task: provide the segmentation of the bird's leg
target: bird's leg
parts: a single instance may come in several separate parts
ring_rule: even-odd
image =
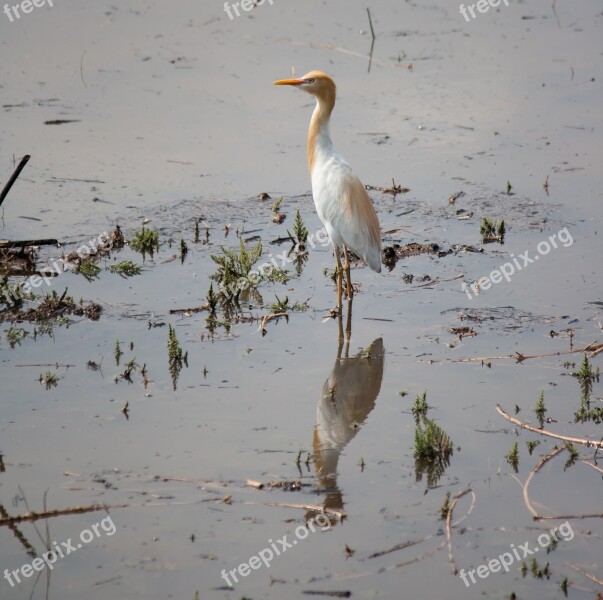
[[[352,298],[348,298],[348,312],[346,326],[345,334],[346,342],[346,353],[345,355],[347,359],[349,355],[349,347],[351,339],[352,329]]]
[[[339,254],[339,250],[335,247],[335,253],[337,264],[336,270],[337,276],[337,310],[341,315],[342,307],[342,287],[343,271],[341,261]]]
[[[353,288],[351,280],[350,265],[346,246],[343,244],[344,260],[344,265],[346,276],[346,281],[347,296],[350,300],[353,295]]]

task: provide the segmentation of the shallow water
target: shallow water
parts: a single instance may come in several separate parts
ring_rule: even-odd
[[[33,155],[2,207],[2,239],[57,237],[69,251],[118,223],[128,239],[146,218],[164,244],[136,278],[124,279],[105,270],[92,283],[73,273],[60,274],[49,289],[100,303],[104,314],[95,322],[80,318],[33,339],[33,325],[20,324],[30,334],[12,349],[7,341],[8,322],[0,325],[1,439],[0,505],[12,516],[42,509],[46,489],[48,510],[109,503],[115,534],[99,536],[42,573],[14,587],[2,579],[1,598],[195,598],[302,598],[304,591],[350,591],[353,598],[476,598],[480,597],[563,598],[559,583],[568,576],[570,598],[592,598],[600,587],[570,565],[601,578],[602,527],[600,518],[533,521],[506,455],[517,440],[521,483],[556,441],[517,428],[499,415],[495,405],[533,425],[538,394],[544,390],[549,430],[570,436],[601,438],[601,424],[574,424],[581,387],[567,372],[578,369],[582,354],[455,363],[460,358],[563,353],[602,339],[601,240],[601,6],[594,1],[502,5],[466,24],[455,5],[381,2],[370,8],[377,37],[368,73],[369,27],[363,3],[273,0],[230,22],[220,2],[128,3],[126,7],[76,1],[35,9],[13,24],[0,13],[1,76],[0,161],[4,182],[23,153]],[[361,291],[354,297],[350,348],[340,346],[338,321],[327,318],[336,291],[322,270],[335,266],[331,250],[316,245],[301,273],[287,284],[261,284],[262,301],[243,308],[255,320],[208,333],[205,313],[171,314],[169,310],[203,305],[215,265],[209,256],[259,234],[266,259],[289,248],[269,243],[290,230],[297,208],[311,234],[320,228],[309,193],[304,144],[312,104],[308,97],[270,85],[294,68],[298,74],[320,67],[336,77],[339,94],[332,125],[334,141],[367,185],[385,187],[394,180],[411,191],[396,197],[372,190],[386,245],[434,242],[448,255],[421,254],[400,260],[391,272],[352,271]],[[601,473],[581,461],[565,470],[566,450],[533,476],[529,497],[540,515],[599,514]],[[534,549],[540,534],[567,521],[574,535],[548,554],[541,548],[537,564],[550,563],[550,580],[522,576],[516,559],[509,573],[491,573],[468,588],[452,572],[440,509],[446,497],[472,488],[453,508],[452,559],[465,572],[527,542]],[[107,517],[100,511],[37,520],[41,540],[31,523],[0,527],[0,572],[31,562],[24,539],[40,554],[48,541],[64,542]],[[430,415],[454,442],[450,463],[433,487],[415,472],[413,403],[425,389]],[[284,536],[293,541],[312,505],[346,513],[343,522],[313,533],[228,589],[221,577]],[[572,239],[471,300],[460,288],[526,251],[535,257],[537,245],[566,227]],[[308,303],[309,309],[269,323],[262,337],[257,317],[267,314],[276,297]],[[189,357],[174,390],[168,367],[168,323]],[[505,218],[506,244],[480,244],[480,217]],[[301,490],[253,489],[245,481],[302,481]],[[149,369],[146,390],[140,374],[114,382],[130,358]],[[271,200],[259,201],[260,191],[283,199],[284,224],[272,223]],[[209,243],[193,243],[195,218],[209,225]],[[127,247],[99,263],[143,259]],[[48,390],[37,379],[46,370],[58,372],[58,385]],[[470,326],[478,335],[459,339],[449,328]],[[42,247],[41,259],[57,259],[62,250]],[[419,540],[423,541],[372,559],[374,553]],[[190,251],[182,264],[178,259],[181,237]],[[593,383],[593,399],[600,406],[601,382]],[[117,339],[124,353],[118,366],[113,355]],[[76,119],[75,124],[43,125],[53,119]],[[541,439],[530,457],[525,441]],[[577,447],[584,458],[594,455],[592,448]],[[455,245],[484,249],[468,253]]]

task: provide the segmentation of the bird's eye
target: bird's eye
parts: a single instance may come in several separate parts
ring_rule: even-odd
[[[310,78],[306,80],[306,84],[307,83],[311,84],[315,82],[315,79],[314,78]]]

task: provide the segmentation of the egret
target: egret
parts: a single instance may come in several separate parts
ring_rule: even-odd
[[[347,162],[335,150],[330,136],[329,125],[336,98],[336,85],[332,78],[322,71],[311,71],[302,77],[275,81],[273,85],[291,85],[316,97],[316,104],[309,126],[307,145],[307,155],[311,179],[313,197],[317,213],[327,232],[334,249],[337,262],[337,310],[341,311],[342,302],[343,270],[346,274],[346,290],[348,298],[352,299],[353,291],[350,273],[349,250],[358,256],[376,272],[381,272],[381,234],[378,218],[366,189]],[[341,249],[344,256],[343,269],[340,256]]]

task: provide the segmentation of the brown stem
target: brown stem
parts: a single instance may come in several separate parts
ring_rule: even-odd
[[[584,438],[577,438],[569,436],[566,436],[534,427],[522,422],[508,414],[497,404],[496,409],[500,414],[512,423],[520,427],[530,431],[572,443],[576,443],[590,447],[592,446],[603,449],[603,440],[599,441],[595,441]]]

